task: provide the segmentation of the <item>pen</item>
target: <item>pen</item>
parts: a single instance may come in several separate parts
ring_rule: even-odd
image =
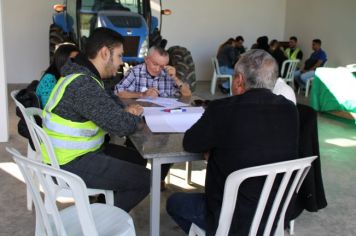
[[[186,109],[182,108],[175,108],[171,109],[164,109],[161,111],[173,113],[178,112],[186,112]]]

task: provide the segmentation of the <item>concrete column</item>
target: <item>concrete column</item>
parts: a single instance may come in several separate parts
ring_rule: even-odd
[[[9,123],[8,104],[7,87],[7,83],[5,69],[4,41],[3,32],[3,22],[4,24],[3,15],[3,1],[0,1],[0,142],[7,142],[9,138]]]

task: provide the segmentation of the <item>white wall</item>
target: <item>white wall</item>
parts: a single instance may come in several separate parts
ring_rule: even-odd
[[[290,35],[297,35],[307,57],[311,53],[310,45],[312,39],[318,37],[322,39],[323,45],[329,56],[328,65],[333,66],[343,65],[356,62],[356,32],[353,24],[356,20],[356,0],[301,0],[297,1],[291,0],[223,0],[217,1],[197,0],[193,1],[185,0],[163,0],[163,8],[170,8],[174,13],[169,16],[164,16],[162,33],[164,37],[168,39],[168,46],[177,45],[185,46],[191,51],[196,64],[197,79],[202,80],[210,80],[212,69],[209,58],[215,55],[218,45],[228,38],[242,34],[245,39],[245,45],[249,48],[259,35],[268,35],[270,39],[274,38],[285,41]],[[42,72],[48,65],[48,30],[53,11],[52,6],[61,0],[8,0],[2,2],[3,6],[4,38],[6,58],[5,63],[8,83],[26,83],[39,78]]]
[[[42,73],[48,65],[49,55],[48,31],[53,11],[52,6],[59,1],[51,0],[7,0],[3,2],[3,19],[6,60],[5,62],[7,75],[7,83],[28,83],[35,79],[39,79]]]
[[[287,0],[287,7],[285,37],[287,38],[292,35],[297,35],[299,43],[305,55],[304,59],[310,56],[311,51],[311,43],[314,38],[320,38],[322,41],[322,47],[326,52],[328,56],[328,66],[342,66],[347,64],[356,63],[356,32],[355,28],[356,18],[356,0],[341,0],[337,1],[333,0]]]
[[[191,51],[196,64],[197,80],[210,80],[212,69],[210,58],[216,54],[217,46],[230,37],[235,37],[240,34],[244,36],[246,46],[250,47],[259,35],[267,35],[271,38],[281,39],[284,35],[286,0],[270,0],[266,1],[254,0],[225,0],[215,1],[197,0],[193,1],[185,0],[163,0],[163,8],[170,8],[174,13],[169,16],[164,16],[162,32],[163,36],[168,39],[168,46],[177,45],[185,46]],[[53,11],[52,6],[59,0],[30,0],[26,1],[18,0],[4,1],[4,30],[5,34],[7,83],[26,83],[39,78],[42,72],[48,65],[48,30]]]
[[[4,63],[5,56],[4,52],[3,33],[3,24],[2,26],[3,18],[3,1],[0,1],[0,114],[8,114],[8,99],[7,94],[6,77],[6,73]],[[0,142],[7,142],[9,137],[8,116],[6,115],[1,115],[0,118]]]
[[[211,57],[216,55],[216,52],[219,45],[230,37],[235,37],[241,34],[245,39],[245,45],[249,48],[255,42],[257,37],[264,35],[268,35],[270,39],[276,38],[282,40],[284,36],[286,5],[286,0],[269,0],[265,1],[257,0],[221,0],[217,1],[197,0],[193,1],[189,0],[163,0],[163,8],[169,8],[174,12],[169,16],[163,16],[162,34],[168,41],[168,47],[175,45],[180,45],[186,47],[192,52],[193,58],[196,64],[196,72],[198,80],[210,80],[212,73]]]

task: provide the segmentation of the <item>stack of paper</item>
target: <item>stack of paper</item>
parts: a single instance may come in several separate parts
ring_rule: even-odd
[[[144,107],[144,113],[145,119],[148,126],[152,132],[164,132],[179,133],[183,133],[190,128],[193,124],[197,122],[202,115],[205,110],[201,107],[186,107],[179,109],[166,109],[162,107]]]
[[[189,104],[183,103],[178,101],[178,99],[174,98],[168,98],[158,97],[153,99],[153,98],[138,99],[135,101],[148,102],[149,102],[160,106],[173,108],[176,107],[189,106]]]

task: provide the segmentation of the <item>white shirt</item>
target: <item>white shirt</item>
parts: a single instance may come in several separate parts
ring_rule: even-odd
[[[287,99],[291,101],[295,104],[296,104],[296,97],[294,91],[283,79],[279,78],[278,78],[275,85],[274,90],[273,88],[273,93],[277,95],[281,95],[285,97]]]

